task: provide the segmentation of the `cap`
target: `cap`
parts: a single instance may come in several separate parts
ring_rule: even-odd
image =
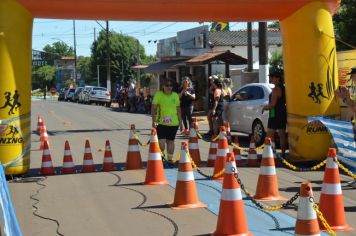
[[[218,76],[217,75],[216,75],[209,76],[209,79],[214,79],[212,80],[218,79]]]
[[[348,74],[348,75],[355,74],[356,74],[356,67],[352,67],[354,68],[351,68],[351,70]]]

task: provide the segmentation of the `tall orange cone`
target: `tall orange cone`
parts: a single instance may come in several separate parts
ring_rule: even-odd
[[[221,126],[220,129],[219,139],[217,148],[217,152],[216,157],[214,169],[214,175],[213,179],[217,180],[221,180],[223,179],[223,175],[217,176],[216,175],[222,171],[225,167],[226,160],[226,156],[229,151],[228,141],[226,135],[226,131],[224,126]]]
[[[175,190],[174,201],[171,206],[174,208],[196,208],[207,207],[199,201],[195,181],[191,161],[188,155],[188,146],[186,142],[182,142],[181,147],[181,156],[179,162],[178,172],[176,186]]]
[[[139,148],[138,141],[135,137],[135,125],[132,124],[130,129],[130,133],[129,138],[127,155],[126,160],[126,169],[129,170],[141,169],[143,168],[141,156]]]
[[[336,155],[336,148],[329,148],[328,153],[327,161],[325,169],[322,187],[320,197],[319,209],[323,214],[324,217],[334,231],[349,231],[353,229],[346,223],[346,219],[344,209],[343,199],[341,186],[338,166],[334,160],[337,160]],[[323,225],[319,224],[322,230],[325,229]]]
[[[89,140],[86,140],[85,145],[83,161],[83,164],[81,172],[84,173],[93,172],[95,171],[95,167],[93,159],[90,145]]]
[[[63,164],[62,173],[65,174],[71,174],[75,173],[75,165],[74,165],[72,156],[69,143],[68,141],[65,141],[64,155],[63,160]]]
[[[40,172],[41,175],[50,175],[55,174],[55,169],[54,169],[50,153],[49,147],[47,141],[44,141],[44,145],[42,158],[42,162]]]
[[[43,126],[43,120],[41,116],[39,114],[38,116],[37,129],[36,129],[39,134],[41,130],[41,129]]]
[[[112,171],[116,170],[115,165],[113,161],[113,159],[111,149],[109,140],[106,140],[105,149],[104,158],[103,162],[102,171]]]
[[[151,131],[150,143],[149,148],[149,155],[147,163],[146,175],[144,184],[147,185],[161,185],[168,184],[168,181],[166,180],[165,173],[163,167],[162,158],[160,153],[160,149],[157,136],[157,132],[155,128],[152,128]]]
[[[235,176],[237,169],[233,153],[229,152],[227,155],[227,161],[225,166],[225,170],[223,183],[219,211],[216,231],[212,235],[238,235],[243,236],[248,235],[252,235],[248,229],[242,197],[240,186]]]
[[[306,236],[319,236],[320,234],[320,230],[316,213],[314,209],[310,200],[313,196],[312,188],[310,183],[302,183],[300,189],[300,196],[299,200],[297,217],[295,229],[295,235]]]
[[[255,167],[259,166],[259,164],[257,158],[257,153],[255,149],[256,147],[255,143],[255,139],[253,135],[251,136],[251,140],[250,142],[248,155],[247,162],[247,166],[251,167]]]
[[[262,159],[259,176],[257,184],[256,193],[254,199],[262,201],[285,200],[285,198],[279,195],[277,175],[276,174],[273,152],[271,146],[271,140],[267,137],[265,140]]]
[[[217,150],[217,140],[213,141],[216,137],[216,135],[213,135],[210,144],[209,150],[207,163],[207,167],[213,167],[215,166],[215,162]]]
[[[196,124],[197,123],[193,122],[190,129],[189,140],[188,139],[189,152],[196,166],[200,166],[201,162],[199,147],[197,134],[196,131]]]
[[[242,161],[240,149],[233,147],[233,151],[236,162],[236,165],[240,167],[241,166],[243,166],[243,162]],[[239,143],[238,136],[235,136],[233,143],[237,146],[239,146]]]
[[[40,150],[43,150],[44,148],[44,140],[45,142],[46,140],[49,147],[48,136],[46,126],[44,122],[43,121],[43,125],[40,131]]]

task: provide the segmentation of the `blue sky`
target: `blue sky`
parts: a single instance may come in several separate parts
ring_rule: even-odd
[[[197,22],[143,22],[121,21],[109,21],[109,26],[110,30],[128,35],[137,38],[144,47],[147,55],[155,55],[156,49],[156,44],[152,41],[175,36],[178,31],[189,29],[202,25]],[[32,48],[36,50],[42,50],[45,45],[53,43],[57,41],[63,41],[68,45],[73,47],[74,43],[73,36],[73,20],[49,19],[35,19],[33,26]],[[94,40],[94,28],[96,28],[96,36],[102,28],[96,21],[75,20],[76,29],[77,55],[80,56],[89,56],[91,44]],[[230,30],[236,30],[247,27],[245,22],[230,22]],[[105,21],[97,21],[104,27],[105,27]],[[210,22],[203,22],[204,25],[210,25]],[[147,42],[151,39],[151,43]]]

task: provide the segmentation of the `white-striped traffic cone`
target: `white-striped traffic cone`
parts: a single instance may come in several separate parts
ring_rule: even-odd
[[[213,167],[215,166],[215,162],[217,151],[217,144],[218,140],[213,141],[216,137],[216,135],[213,135],[210,144],[209,150],[207,163],[207,167]]]
[[[66,139],[65,144],[64,153],[63,162],[62,173],[65,174],[71,174],[75,173],[75,165],[74,165],[72,156],[69,143]]]
[[[188,143],[189,148],[189,152],[196,166],[200,166],[201,162],[199,147],[197,134],[196,131],[196,124],[193,122],[190,129],[189,140],[189,145]]]
[[[214,169],[214,175],[213,179],[217,180],[221,180],[223,179],[223,175],[217,176],[216,175],[222,171],[225,167],[226,160],[226,156],[229,151],[228,141],[226,135],[226,131],[224,126],[221,126],[220,129],[219,139],[218,143],[217,152]]]

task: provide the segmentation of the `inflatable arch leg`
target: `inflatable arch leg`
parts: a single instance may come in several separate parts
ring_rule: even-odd
[[[8,175],[25,173],[29,169],[30,161],[30,138],[31,118],[30,114],[31,100],[31,56],[32,16],[28,11],[14,0],[1,0],[0,3],[0,95],[0,161],[5,167],[5,173]]]
[[[338,119],[340,115],[338,103],[334,96],[334,91],[338,86],[335,41],[332,20],[332,16],[326,4],[320,1],[309,3],[290,16],[281,21],[281,28],[283,33],[284,55],[284,66],[285,70],[288,118],[288,134],[289,147],[292,160],[296,161],[317,160],[324,158],[330,145],[331,139],[326,129],[320,123],[307,124],[307,117],[312,116],[327,116]]]

